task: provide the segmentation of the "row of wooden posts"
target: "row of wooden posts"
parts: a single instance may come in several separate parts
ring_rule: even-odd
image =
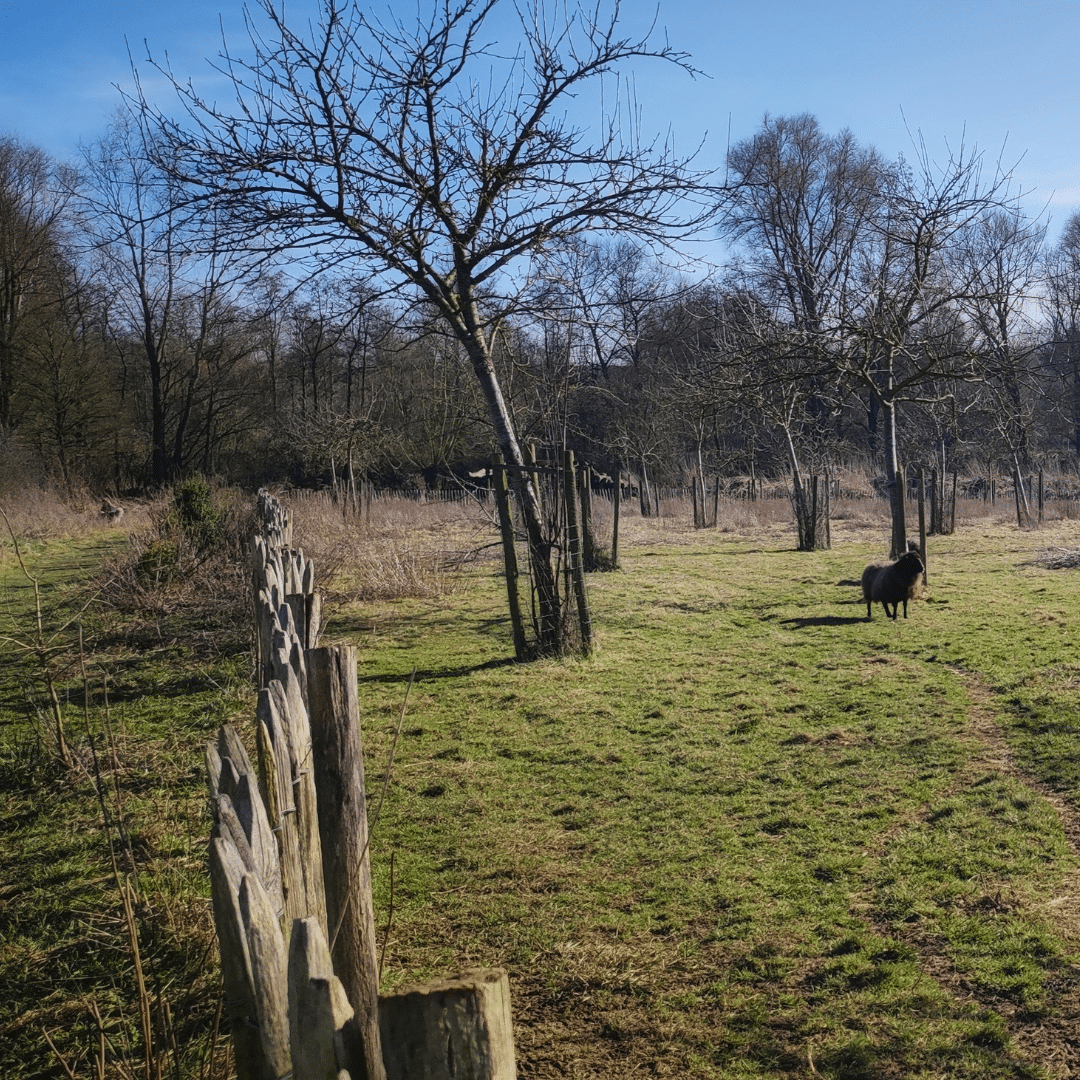
[[[310,560],[292,546],[291,523],[282,505],[267,492],[259,492],[262,533],[253,543],[253,593],[260,688],[256,713],[256,772],[236,729],[225,724],[205,750],[214,821],[209,860],[213,908],[220,949],[225,1005],[233,1041],[237,1080],[511,1080],[516,1074],[508,979],[502,969],[475,969],[380,996],[355,648],[350,645],[319,646],[321,607]]]
[[[564,574],[576,613],[581,653],[588,655],[593,645],[593,633],[584,574],[600,568],[601,562],[593,528],[591,473],[588,466],[578,469],[572,450],[565,450],[560,465],[538,464],[534,447],[527,450],[528,464],[514,467],[499,460],[493,467],[492,476],[502,543],[509,609],[516,657],[521,660],[528,656],[529,647],[519,582],[522,576],[517,555],[516,532],[511,501],[512,479],[526,474],[539,498],[548,490],[550,501],[560,502],[565,524]],[[616,484],[614,490],[614,511],[610,553],[603,562],[604,568],[617,569],[618,559],[621,484]],[[535,640],[541,637],[535,609],[532,615]]]

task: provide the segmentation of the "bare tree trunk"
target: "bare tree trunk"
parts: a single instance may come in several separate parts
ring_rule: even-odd
[[[813,524],[808,504],[804,481],[797,453],[789,426],[784,425],[784,433],[792,472],[793,498],[798,534],[798,550],[803,551],[812,550],[814,545]]]
[[[904,477],[899,466],[898,444],[895,403],[889,401],[882,404],[882,409],[885,433],[885,469],[887,486],[890,494],[891,537],[891,558],[898,558],[907,550],[904,491]]]
[[[526,532],[528,549],[539,612],[537,651],[542,655],[558,655],[563,647],[561,600],[552,561],[552,542],[546,537],[539,495],[526,469],[526,464],[491,358],[486,349],[474,341],[465,342],[486,401],[500,451],[512,474],[522,520]]]
[[[652,513],[652,502],[648,475],[644,458],[640,459],[640,474],[639,499],[642,517],[649,517]]]

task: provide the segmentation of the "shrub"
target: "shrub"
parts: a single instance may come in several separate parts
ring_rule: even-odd
[[[174,488],[170,502],[168,526],[179,530],[196,551],[202,553],[216,546],[221,540],[224,513],[215,501],[214,492],[209,483],[202,477],[194,477],[179,484]]]

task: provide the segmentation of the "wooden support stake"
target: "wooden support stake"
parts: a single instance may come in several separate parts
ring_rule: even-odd
[[[618,553],[621,506],[622,472],[621,474],[621,464],[616,467],[616,481],[613,500],[613,526],[611,556],[611,567],[613,571],[618,569]]]
[[[492,473],[502,542],[509,608],[516,658],[520,661],[527,659],[528,648],[519,590],[519,572],[510,503],[508,474],[505,469],[497,468]]]
[[[581,472],[580,495],[583,566],[586,572],[591,572],[596,569],[595,546],[592,524],[592,469],[586,465]]]
[[[832,479],[827,472],[825,476],[823,517],[824,521],[825,547],[831,550],[831,513]]]
[[[919,545],[924,567],[924,583],[928,585],[928,574],[927,535],[925,508],[925,469],[920,467],[918,473],[918,510],[920,537]]]
[[[378,1018],[378,962],[371,885],[362,741],[358,701],[356,648],[351,645],[334,645],[309,651],[307,656],[313,761],[331,954],[334,968],[353,1007],[360,1030],[369,1080],[384,1080]]]
[[[476,969],[421,985],[406,987],[381,999],[380,1012],[388,1080],[515,1080],[516,1070],[508,977],[502,969]]]
[[[568,449],[565,453],[565,466],[564,489],[567,527],[568,559],[572,585],[578,609],[582,652],[588,656],[592,646],[592,630],[585,583],[573,452]]]

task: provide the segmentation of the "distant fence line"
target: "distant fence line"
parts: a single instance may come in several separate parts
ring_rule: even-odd
[[[449,483],[438,488],[376,486],[368,481],[361,482],[356,499],[357,509],[373,502],[403,500],[422,505],[463,503],[478,499],[485,501],[493,494],[485,479]],[[734,501],[791,499],[790,476],[774,477],[741,475],[720,477],[714,474],[706,477],[704,484],[707,495]],[[1029,500],[1033,511],[1038,504],[1080,504],[1080,478],[1056,473],[1052,477],[1042,471],[1025,473],[1020,480],[1021,494]],[[1015,501],[1017,491],[1016,476],[957,475],[957,497],[994,505],[1001,500]],[[888,501],[888,493],[884,477],[858,478],[856,483],[850,483],[850,470],[829,476],[829,495],[835,501]],[[655,503],[691,504],[696,496],[694,483],[672,485],[649,485],[649,491],[655,514]],[[342,489],[292,489],[288,499],[298,502],[329,495],[341,504],[349,498]],[[639,487],[636,479],[624,479],[622,485],[623,506],[638,505]],[[611,504],[614,500],[614,484],[600,482],[592,485],[592,498]],[[918,482],[916,471],[908,470],[908,496],[916,495]],[[954,473],[950,471],[944,475],[950,484]],[[928,484],[931,470],[926,469]]]
[[[475,969],[380,997],[368,845],[368,830],[355,649],[352,645],[318,646],[321,612],[311,561],[291,546],[291,523],[286,509],[264,490],[257,499],[263,534],[253,539],[252,562],[259,690],[256,718],[257,775],[237,731],[226,723],[205,748],[214,823],[210,847],[211,892],[220,950],[224,993],[239,1080],[511,1080],[516,1072],[507,974],[499,969]]]

